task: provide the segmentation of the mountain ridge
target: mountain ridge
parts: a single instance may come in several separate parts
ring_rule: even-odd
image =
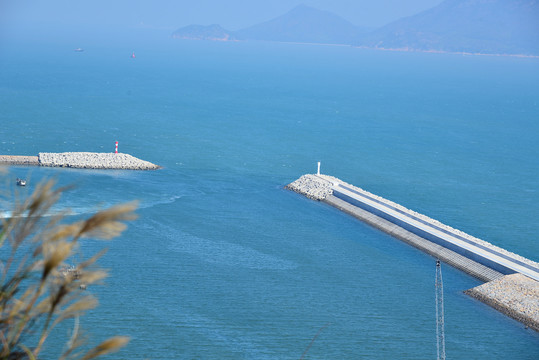
[[[328,11],[319,10],[305,5],[299,5],[283,15],[237,31],[229,31],[217,25],[202,26],[192,25],[181,28],[173,33],[171,37],[183,39],[231,41],[269,41],[348,45],[366,48],[389,50],[432,52],[526,56],[539,56],[539,0],[446,0],[438,5],[414,15],[399,19],[372,31],[368,31],[363,27],[357,26],[337,15]]]
[[[397,20],[357,39],[355,45],[372,48],[387,49],[404,49],[416,51],[427,51],[469,53],[525,55],[539,55],[539,1],[535,0],[446,0],[437,6],[412,16]]]
[[[288,12],[280,16],[259,24],[254,25],[240,30],[235,33],[238,39],[249,40],[258,40],[290,42],[330,43],[335,44],[350,44],[353,39],[365,31],[341,17],[328,11],[320,10],[302,4],[297,6]]]

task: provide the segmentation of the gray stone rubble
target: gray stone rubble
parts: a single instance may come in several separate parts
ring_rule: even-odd
[[[137,170],[151,170],[160,168],[158,165],[139,159],[128,154],[120,153],[103,153],[81,152],[66,152],[64,153],[39,153],[38,157],[40,166],[55,167],[65,167],[91,169],[114,169]]]
[[[306,196],[307,198],[319,201],[324,200],[328,196],[332,194],[331,183],[322,179],[316,175],[307,174],[299,178],[299,179],[288,185],[285,188]]]
[[[498,279],[468,290],[465,293],[479,300],[516,320],[521,322],[539,332],[539,282],[529,278],[521,274],[513,274],[504,276]]]

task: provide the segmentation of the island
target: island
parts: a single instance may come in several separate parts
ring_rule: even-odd
[[[229,31],[216,24],[208,26],[191,25],[180,28],[173,33],[172,37],[178,39],[224,41],[268,41],[333,45],[345,45],[361,48],[394,51],[461,54],[466,55],[494,55],[498,56],[539,57],[539,33],[536,26],[539,12],[539,1],[523,1],[491,0],[487,1],[469,0],[446,0],[433,7],[414,15],[396,20],[379,28],[372,28],[356,25],[336,14],[304,5],[299,5],[283,15],[236,31]]]

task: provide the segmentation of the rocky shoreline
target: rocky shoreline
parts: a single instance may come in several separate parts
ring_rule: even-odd
[[[128,154],[120,153],[104,153],[82,152],[66,152],[64,153],[39,153],[38,156],[22,156],[0,155],[0,165],[16,165],[75,168],[86,169],[109,169],[132,170],[155,170],[162,167],[150,162],[139,159]]]

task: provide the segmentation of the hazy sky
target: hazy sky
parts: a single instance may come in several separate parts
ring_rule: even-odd
[[[268,20],[284,13],[301,3],[336,13],[357,25],[374,27],[383,25],[399,18],[411,15],[439,4],[443,0],[289,0],[0,0],[0,31],[7,32],[21,30],[46,32],[62,29],[75,31],[79,28],[105,27],[109,29],[122,29],[147,26],[155,29],[172,30],[194,23],[206,25],[217,23],[230,30],[235,30]]]

